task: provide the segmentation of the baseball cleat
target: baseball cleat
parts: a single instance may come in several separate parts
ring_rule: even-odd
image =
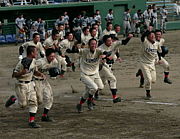
[[[93,104],[91,100],[87,100],[87,105],[89,110],[93,110],[94,109]]]
[[[53,119],[48,116],[42,116],[41,119],[41,121],[46,122],[54,122],[54,119]]]
[[[83,112],[82,107],[82,105],[81,104],[77,104],[76,108],[78,112],[78,113],[82,113]]]
[[[73,63],[72,67],[72,71],[75,72],[76,67],[75,66]]]
[[[116,103],[121,102],[121,98],[120,97],[116,97],[118,98],[113,99],[113,103]]]
[[[94,95],[94,100],[99,100],[99,95],[97,94]]]
[[[140,84],[139,88],[144,88],[144,85]]]
[[[16,98],[13,94],[6,102],[5,107],[8,107],[15,103],[16,99]]]
[[[172,84],[172,81],[168,78],[164,78],[164,82],[170,84]]]
[[[151,97],[150,93],[146,93],[146,99],[150,99]]]
[[[29,122],[28,126],[29,124],[29,127],[34,128],[38,128],[42,127],[38,124],[34,122]]]

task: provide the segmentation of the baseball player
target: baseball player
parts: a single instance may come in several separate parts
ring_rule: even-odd
[[[115,33],[115,37],[118,37],[119,33],[120,33],[121,29],[120,25],[116,24],[114,26],[114,30],[116,34]]]
[[[82,20],[81,16],[82,18],[81,14],[78,14],[76,18],[74,18],[72,22],[73,24],[73,29],[75,38],[79,41],[81,37],[81,30],[82,24]]]
[[[68,24],[69,22],[69,18],[67,10],[66,12],[65,10],[64,15],[65,24]]]
[[[45,33],[46,27],[46,22],[40,18],[37,20],[39,21],[38,30],[37,30],[40,35],[40,40],[43,41],[45,40],[45,35],[46,31]]]
[[[66,66],[67,64],[65,60],[65,57],[60,56],[62,55],[62,54],[60,50],[59,41],[58,42],[59,34],[58,30],[52,30],[52,35],[45,40],[44,44],[43,44],[45,49],[47,49],[51,48],[55,50],[55,51],[59,53],[59,55],[56,55],[57,61],[58,59],[59,64],[61,64],[61,73],[62,73],[60,77],[63,77],[64,76],[64,72],[65,72],[67,68]]]
[[[59,24],[57,25],[57,30],[59,33],[58,41],[62,41],[64,39],[65,35],[65,25],[63,24]],[[52,35],[52,31],[55,30],[56,30],[56,29],[51,29],[53,30],[48,30],[46,33],[46,38],[45,36],[46,39]]]
[[[83,31],[81,34],[81,41],[82,45],[87,45],[89,41],[91,38],[90,31],[89,33],[89,28],[85,27],[81,30]]]
[[[151,22],[151,6],[149,5],[147,10],[145,10],[143,14],[144,22],[145,28],[144,26],[145,31],[144,32],[148,29]]]
[[[73,33],[70,32],[66,34],[66,39],[60,42],[60,44],[61,56],[66,58],[67,66],[71,66],[72,67],[72,71],[75,71],[75,67],[76,69],[75,64],[77,59],[76,54],[69,54],[68,50],[70,50],[74,49],[74,48],[77,44],[77,42],[74,38],[74,37]]]
[[[38,106],[37,101],[36,92],[34,89],[34,82],[32,81],[33,75],[40,76],[43,80],[44,76],[42,73],[41,73],[37,71],[35,61],[36,61],[35,59],[37,56],[37,50],[35,46],[28,46],[27,49],[27,57],[24,58],[20,61],[19,61],[14,70],[13,73],[12,77],[16,78],[17,80],[17,82],[15,84],[15,89],[18,101],[19,104],[21,108],[25,108],[28,104],[29,108],[29,116],[30,114],[29,121],[29,126],[33,128],[39,128],[40,126],[35,121],[35,116],[37,112],[37,108]],[[14,103],[15,103],[16,98],[15,98],[11,96],[8,101],[7,101],[5,106],[8,107]]]
[[[45,21],[41,21],[43,20],[40,18],[37,19],[37,20],[32,23],[30,31],[30,40],[32,40],[34,32],[35,33],[39,33],[39,28],[40,30],[39,26],[40,28],[40,24],[43,25],[41,28],[43,32],[44,33],[45,33],[45,26],[44,28],[45,24]],[[42,22],[42,23],[41,24],[41,22]],[[42,33],[41,32],[41,34],[42,34]],[[44,35],[45,35],[46,34],[44,34]]]
[[[41,57],[44,57],[45,56],[45,52],[43,47],[40,41],[40,34],[36,33],[34,33],[33,36],[33,40],[31,41],[26,42],[19,47],[19,60],[20,60],[25,57],[27,56],[27,51],[26,51],[28,46],[31,46],[29,45],[34,46],[35,46],[40,54]]]
[[[165,55],[163,52],[162,50],[161,57],[157,59],[155,64],[158,65],[162,66],[164,70],[164,82],[170,84],[172,84],[172,82],[169,78],[168,75],[169,77],[169,71],[170,67],[168,62],[166,61],[164,57]],[[156,41],[160,43],[159,44],[160,46],[164,46],[164,44],[165,40],[162,38],[162,34],[161,30],[156,30],[155,33]],[[140,87],[143,88],[144,82],[144,77],[141,69],[140,68],[136,74],[136,76],[140,76]]]
[[[153,28],[158,29],[158,21],[157,17],[158,19],[157,10],[153,9],[151,13],[151,24],[155,27]]]
[[[166,8],[164,5],[160,11],[160,18],[161,16],[160,27],[162,32],[165,33],[166,29],[167,16],[168,14],[167,10],[164,8]]]
[[[106,28],[102,33],[100,37],[100,40],[102,40],[105,35],[116,34],[114,30],[113,29],[113,24],[110,22],[109,21],[106,25]]]
[[[136,33],[137,35],[137,37],[140,33],[140,28],[143,16],[142,18],[142,16],[141,9],[139,9],[133,16],[132,28],[132,32]]]
[[[130,26],[131,18],[130,13],[130,9],[129,9],[125,10],[125,11],[123,15],[123,22],[124,32],[124,36],[127,36],[131,30],[131,24]]]
[[[113,22],[114,17],[113,14],[113,10],[111,9],[109,9],[109,11],[106,17],[105,18],[106,22],[108,23],[109,22]]]
[[[96,16],[95,15],[95,20],[100,22],[101,24],[101,19],[100,10],[96,10],[95,12]]]
[[[34,80],[35,84],[35,88],[37,95],[38,104],[44,103],[44,110],[41,120],[47,122],[52,122],[53,120],[48,115],[48,113],[52,106],[53,102],[53,94],[51,86],[48,81],[48,80],[41,77],[36,77],[35,75]],[[36,62],[37,67],[38,71],[39,71],[45,75],[47,75],[50,68],[56,67],[60,68],[58,62],[55,57],[55,50],[51,48],[50,48],[46,50],[46,57],[44,58],[38,59]],[[44,102],[43,101],[44,99]]]
[[[113,102],[116,103],[121,101],[120,97],[117,97],[117,85],[116,87],[117,82],[116,78],[113,73],[111,67],[112,69],[112,64],[114,63],[114,59],[116,59],[116,54],[115,56],[116,50],[117,48],[122,45],[126,45],[132,37],[134,35],[130,34],[129,35],[125,40],[120,41],[112,42],[112,39],[110,35],[105,35],[103,38],[103,44],[99,46],[99,50],[100,49],[104,51],[105,51],[108,56],[101,64],[100,73],[101,78],[104,84],[105,84],[107,80],[109,83],[110,88],[113,98]],[[98,98],[98,91],[95,95],[95,98]]]
[[[67,21],[64,19],[64,15],[63,15],[59,16],[60,17],[56,20],[55,24],[55,28],[56,26],[57,28],[58,24],[62,24],[64,25]]]
[[[81,49],[78,50],[80,57],[81,63],[80,61],[81,77],[81,81],[85,84],[86,88],[86,90],[81,99],[79,103],[76,107],[79,113],[82,112],[82,104],[87,100],[88,108],[90,110],[94,109],[93,108],[93,96],[96,91],[104,88],[104,86],[101,79],[99,75],[99,63],[101,58],[106,57],[103,55],[103,51],[97,48],[97,40],[93,38],[91,39],[90,39],[88,44],[89,46],[89,48],[85,48]],[[88,98],[88,101],[87,99]]]
[[[155,62],[158,56],[158,52],[160,53],[162,52],[161,48],[159,44],[160,43],[156,41],[155,37],[155,33],[152,31],[148,31],[144,33],[141,38],[142,44],[143,42],[142,46],[140,58],[140,65],[144,78],[145,83],[146,95],[147,99],[151,98],[151,93],[150,95],[151,90],[151,86],[153,82],[154,84],[156,80],[156,75]]]
[[[23,41],[25,42],[26,40],[25,36],[26,38],[24,27],[25,23],[25,19],[24,19],[23,15],[19,15],[15,20],[16,30],[16,34],[17,44],[21,38],[20,34],[21,36],[21,33],[23,37]]]

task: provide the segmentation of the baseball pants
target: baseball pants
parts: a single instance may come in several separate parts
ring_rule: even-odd
[[[124,33],[125,34],[127,35],[131,30],[131,26],[129,21],[123,21]]]
[[[160,65],[162,68],[163,66],[164,72],[169,72],[170,68],[169,64],[162,56],[161,59],[161,63],[156,63],[156,65]]]
[[[156,81],[156,72],[155,65],[151,64],[147,64],[141,63],[141,69],[143,73],[145,84],[145,89],[147,90],[151,90],[152,83],[155,83]]]
[[[18,82],[16,83],[15,84],[15,91],[18,98],[18,102],[21,108],[23,108],[27,106],[28,104],[29,108],[29,112],[34,113],[38,112],[37,111],[38,104],[37,103],[36,91],[34,89],[34,82],[26,83],[22,83]]]
[[[87,75],[81,72],[81,78],[80,76],[81,81],[85,84],[86,90],[84,94],[83,93],[83,98],[86,99],[89,97],[89,94],[94,95],[95,91],[96,92],[99,88],[100,90],[104,88],[104,86],[101,79],[99,75],[99,73],[97,73],[93,75],[89,76],[91,75]]]
[[[166,29],[166,22],[164,17],[162,20],[161,18],[160,25],[160,29],[163,31],[167,30]]]
[[[67,63],[65,59],[66,58],[58,55],[56,56],[58,57],[56,57],[59,64],[59,68],[64,71],[67,71]]]
[[[39,80],[35,80],[35,88],[37,95],[37,100],[38,104],[42,104],[42,103],[44,104],[44,108],[49,109],[47,110],[51,109],[53,102],[53,92],[51,87],[48,81],[46,80],[41,81]]]
[[[100,74],[103,84],[105,84],[107,83],[108,80],[109,82],[110,89],[116,89],[117,87],[116,86],[117,82],[116,78],[113,73],[110,67],[105,66],[104,65],[100,71]]]

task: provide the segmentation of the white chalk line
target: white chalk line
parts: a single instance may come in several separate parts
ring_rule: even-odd
[[[160,102],[146,101],[132,101],[130,102],[141,103],[153,104],[160,105],[167,105],[174,106],[178,106],[179,104],[174,103]]]
[[[151,104],[156,105],[163,105],[176,106],[180,105],[180,104],[173,103],[165,102],[160,102],[146,101],[129,101],[128,99],[128,102],[141,103]],[[108,98],[100,98],[99,100],[111,101],[114,99]],[[70,98],[71,97],[77,97],[75,96],[64,95],[64,97]],[[124,99],[123,101],[125,101]]]

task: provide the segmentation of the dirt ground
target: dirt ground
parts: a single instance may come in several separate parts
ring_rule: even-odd
[[[117,78],[118,93],[123,99],[123,101],[117,104],[112,104],[111,95],[108,86],[106,85],[102,95],[100,96],[100,100],[96,102],[97,106],[93,111],[87,111],[87,104],[83,104],[84,112],[80,114],[76,112],[75,106],[78,102],[80,97],[84,90],[84,85],[80,82],[79,78],[80,72],[78,68],[75,72],[67,72],[64,79],[50,80],[54,93],[54,104],[52,109],[49,114],[52,117],[56,120],[56,122],[48,123],[44,123],[40,121],[43,107],[39,105],[36,121],[43,127],[39,129],[32,129],[28,127],[28,109],[22,110],[16,104],[9,108],[5,108],[4,105],[7,99],[10,95],[15,94],[14,89],[14,85],[15,79],[11,78],[12,71],[18,60],[18,47],[14,45],[4,46],[6,45],[0,45],[0,139],[11,139],[9,138],[17,139],[21,138],[38,139],[51,139],[62,138],[73,139],[71,138],[79,139],[83,138],[92,139],[122,139],[126,138],[131,139],[180,139],[180,61],[180,45],[179,38],[180,31],[169,31],[164,36],[166,40],[166,45],[169,46],[169,53],[166,57],[171,66],[170,78],[172,79],[173,83],[172,85],[165,84],[163,81],[163,68],[157,65],[157,81],[152,88],[152,100],[144,100],[145,92],[144,88],[139,88],[139,78],[135,77],[135,74],[138,68],[138,59],[141,41],[137,38],[133,38],[127,46],[121,48],[121,55],[123,62],[114,64],[114,73]],[[72,93],[71,85],[76,92]]]

